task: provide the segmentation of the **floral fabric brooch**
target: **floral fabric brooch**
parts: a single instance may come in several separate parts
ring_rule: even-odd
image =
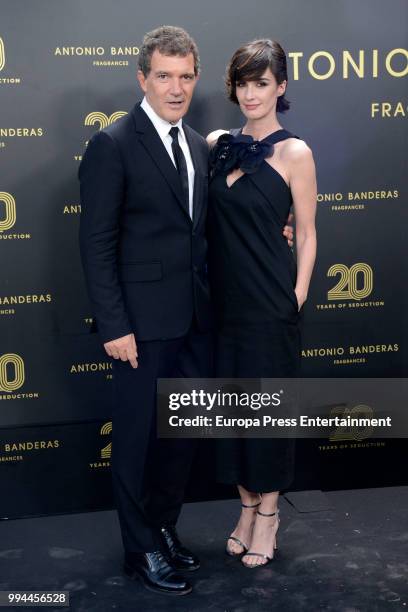
[[[224,174],[228,174],[234,169],[240,168],[245,173],[255,173],[266,157],[270,157],[273,153],[274,148],[273,143],[268,141],[268,137],[260,141],[256,140],[251,136],[239,134],[236,136],[226,133],[220,136],[210,153],[210,166],[212,176],[220,173]]]

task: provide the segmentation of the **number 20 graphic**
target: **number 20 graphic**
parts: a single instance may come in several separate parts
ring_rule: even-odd
[[[10,229],[15,224],[16,220],[16,205],[14,197],[10,193],[4,192],[0,192],[0,208],[2,203],[6,204],[5,205],[5,217],[2,219],[0,219],[0,232]]]
[[[343,264],[335,264],[330,267],[326,276],[335,276],[340,273],[340,278],[338,282],[332,289],[328,291],[328,300],[338,300],[349,299],[360,300],[370,295],[373,289],[373,273],[372,269],[368,264],[359,262],[353,265],[350,268]],[[361,288],[357,288],[358,274],[362,274],[363,284]]]
[[[1,37],[0,39],[0,71],[4,68],[5,64],[5,52],[4,43]]]
[[[101,458],[104,459],[109,459],[111,456],[112,447],[112,443],[111,442],[103,448],[101,450]],[[103,435],[109,435],[112,431],[112,422],[107,422],[101,427],[100,434]]]
[[[92,112],[87,115],[83,124],[87,126],[94,125],[99,122],[99,130],[106,128],[106,127],[127,114],[127,112],[123,111],[116,111],[109,116],[102,112]]]
[[[0,390],[6,392],[12,392],[20,388],[24,384],[25,378],[25,372],[23,359],[19,355],[10,353],[0,356]],[[14,370],[14,376],[12,379],[9,375],[11,367],[7,371],[7,366],[12,366]]]

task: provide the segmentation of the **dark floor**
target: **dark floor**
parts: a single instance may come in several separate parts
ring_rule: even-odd
[[[279,548],[272,563],[265,569],[247,570],[238,561],[223,554],[224,538],[233,527],[238,511],[238,502],[233,500],[185,505],[179,527],[184,543],[200,555],[203,567],[192,575],[194,593],[184,597],[168,597],[148,592],[140,585],[124,578],[121,573],[121,547],[117,520],[114,512],[104,512],[0,522],[0,590],[70,590],[72,611],[79,612],[103,612],[113,610],[122,612],[145,611],[160,612],[165,610],[186,611],[238,612],[291,611],[375,612],[386,610],[408,610],[408,486],[331,492],[324,493],[331,509],[301,513],[282,496],[280,501],[281,521],[278,540]]]

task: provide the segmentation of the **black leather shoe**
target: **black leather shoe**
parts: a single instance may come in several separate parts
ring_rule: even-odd
[[[200,566],[200,561],[194,554],[183,546],[182,545],[179,539],[174,525],[167,525],[160,528],[160,532],[163,545],[163,549],[168,560],[171,564],[173,568],[184,572],[197,570]]]
[[[133,553],[125,554],[124,572],[131,580],[140,579],[146,588],[152,591],[172,595],[186,595],[192,591],[192,587],[183,577],[178,574],[165,558],[161,552],[157,551],[156,552],[138,553]]]

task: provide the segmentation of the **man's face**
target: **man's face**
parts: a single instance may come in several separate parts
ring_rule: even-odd
[[[160,117],[171,123],[175,123],[187,113],[196,83],[198,79],[194,71],[194,57],[192,53],[184,57],[180,56],[165,56],[155,49],[151,58],[151,70],[147,76],[138,70],[138,79],[149,103]]]

